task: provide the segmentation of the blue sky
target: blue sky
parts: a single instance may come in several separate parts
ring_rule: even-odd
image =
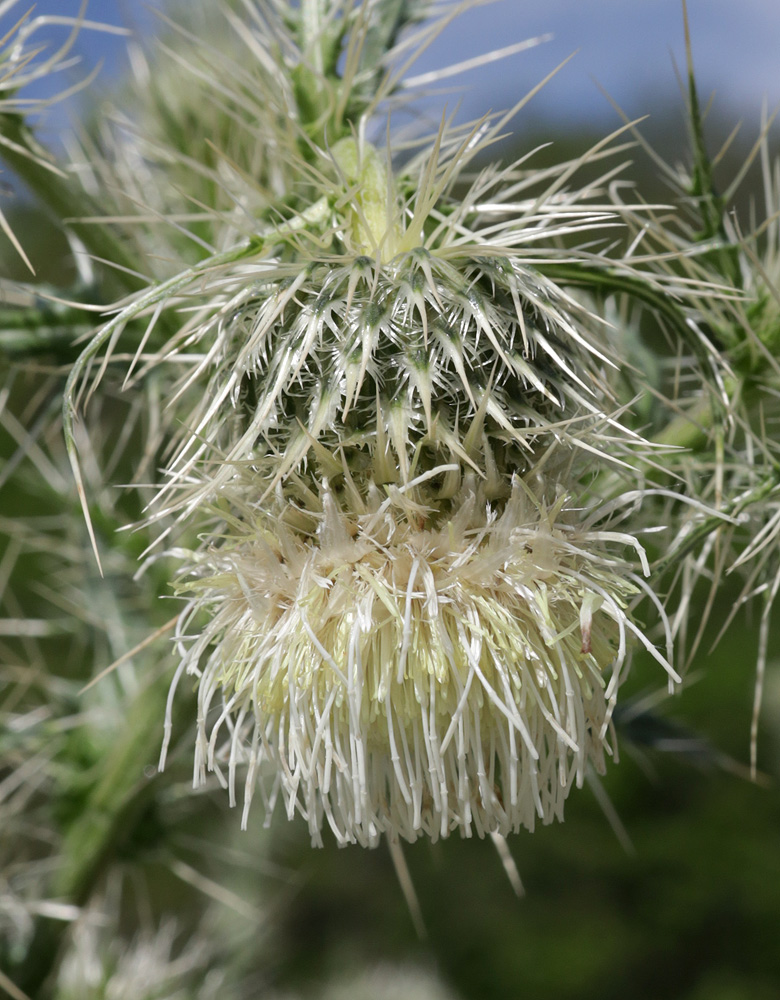
[[[632,115],[647,114],[660,99],[678,94],[672,56],[684,67],[682,0],[505,0],[467,13],[438,46],[445,58],[462,59],[480,49],[504,45],[516,39],[551,32],[554,40],[495,68],[487,87],[481,87],[475,101],[489,101],[492,87],[504,107],[576,49],[577,55],[539,97],[537,110],[563,118],[611,115],[611,108],[596,86],[595,79]],[[718,104],[730,111],[756,109],[765,94],[772,105],[780,102],[780,2],[776,0],[688,0],[695,67],[702,93],[716,92]]]
[[[533,102],[530,112],[536,119],[552,119],[559,125],[570,121],[615,122],[615,115],[593,80],[597,80],[632,117],[661,110],[678,94],[671,53],[682,66],[684,58],[681,0],[501,0],[466,13],[448,29],[414,70],[421,72],[526,38],[550,32],[555,37],[546,44],[478,71],[460,75],[448,81],[458,92],[447,100],[463,99],[463,113],[469,117],[510,105],[567,56],[578,49],[575,57]],[[695,64],[702,93],[715,92],[717,108],[750,124],[757,122],[762,99],[766,96],[771,107],[780,104],[780,0],[688,0]],[[153,31],[154,19],[140,0],[89,0],[88,17]],[[123,41],[91,32],[83,35],[79,48],[87,65],[105,58],[104,80],[123,66]],[[35,15],[73,13],[78,9],[78,0],[37,0]],[[22,12],[28,5],[22,0],[12,13]],[[166,7],[166,0],[152,0],[152,6]]]

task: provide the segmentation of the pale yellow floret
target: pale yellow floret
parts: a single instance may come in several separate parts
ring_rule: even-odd
[[[200,709],[196,780],[228,763],[227,783],[234,799],[237,764],[248,761],[244,820],[258,780],[268,808],[281,790],[290,817],[298,809],[306,818],[315,844],[326,824],[341,843],[374,844],[382,833],[406,839],[509,832],[560,817],[570,787],[583,781],[588,763],[602,771],[613,696],[606,684],[622,671],[630,622],[625,607],[638,588],[554,507],[538,505],[517,483],[501,513],[496,513],[477,489],[465,489],[448,521],[427,527],[390,497],[367,503],[359,513],[344,510],[326,483],[321,483],[319,510],[310,512],[313,534],[291,529],[282,508],[270,514],[256,508],[242,535],[199,557],[193,576],[181,589],[192,597],[184,623],[205,608],[211,620],[188,650],[182,667],[199,676]],[[274,765],[271,787],[264,786],[263,762]]]

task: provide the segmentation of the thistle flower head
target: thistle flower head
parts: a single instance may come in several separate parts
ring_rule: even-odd
[[[382,832],[407,839],[507,832],[560,818],[569,789],[583,781],[588,763],[603,770],[609,718],[626,656],[627,634],[636,630],[625,607],[639,590],[622,565],[605,552],[599,533],[577,527],[562,498],[548,506],[517,479],[500,514],[473,481],[463,486],[450,517],[439,519],[421,499],[424,481],[359,497],[351,487],[338,494],[325,482],[301,489],[298,501],[266,506],[244,501],[220,542],[195,554],[179,589],[189,602],[180,620],[181,668],[198,677],[199,705],[196,782],[210,769],[222,773],[234,800],[237,764],[247,762],[244,824],[257,781],[268,810],[281,792],[289,817],[300,810],[316,844],[327,826],[341,843],[375,844]]]
[[[613,170],[576,191],[567,182],[582,164],[606,156],[606,141],[580,159],[545,171],[530,171],[523,162],[466,174],[476,155],[497,139],[511,114],[456,127],[446,120],[431,136],[382,148],[370,141],[378,108],[393,94],[400,76],[379,77],[366,56],[378,32],[387,50],[402,6],[334,1],[294,8],[292,35],[277,16],[288,5],[246,6],[263,27],[248,43],[257,65],[238,69],[219,99],[247,129],[229,144],[239,161],[203,149],[195,192],[206,178],[220,192],[204,209],[190,235],[207,256],[123,302],[85,349],[69,378],[65,432],[72,435],[72,408],[87,377],[94,387],[114,365],[119,339],[134,330],[136,346],[126,380],[156,373],[169,404],[164,478],[147,514],[169,536],[169,552],[183,564],[179,593],[189,602],[179,619],[180,668],[197,676],[200,700],[196,778],[225,766],[233,798],[238,764],[247,761],[246,807],[258,781],[269,807],[281,792],[289,814],[302,810],[316,842],[327,825],[341,842],[375,843],[383,832],[406,838],[511,831],[560,816],[569,787],[582,781],[589,761],[602,768],[611,709],[634,626],[627,607],[638,591],[628,568],[605,552],[601,536],[563,513],[567,491],[579,495],[583,454],[611,461],[645,443],[614,420],[599,322],[586,304],[545,273],[551,265],[610,266],[587,240],[610,224],[611,212],[599,200]],[[558,497],[552,465],[566,467]],[[178,211],[168,220],[181,233]],[[267,762],[276,772],[265,786]]]

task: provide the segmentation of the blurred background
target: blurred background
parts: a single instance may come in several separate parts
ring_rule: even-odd
[[[516,835],[509,844],[526,892],[517,898],[491,841],[421,842],[404,849],[425,932],[416,930],[387,849],[312,850],[304,827],[277,815],[269,832],[256,811],[245,834],[221,794],[200,796],[197,828],[176,826],[179,802],[173,794],[164,817],[150,817],[149,840],[127,845],[127,870],[143,869],[157,908],[187,925],[185,884],[211,898],[225,957],[256,990],[247,996],[458,1000],[626,1000],[776,1000],[780,993],[780,759],[780,642],[774,640],[759,740],[760,782],[750,784],[746,774],[757,640],[750,625],[731,631],[710,655],[706,639],[686,690],[672,701],[663,697],[658,668],[638,656],[624,700],[651,699],[660,718],[649,730],[626,723],[619,767],[611,766],[600,793],[586,787],[568,800],[565,824]],[[599,84],[629,117],[650,116],[643,128],[666,160],[685,159],[684,104],[674,70],[685,62],[682,9],[676,0],[507,0],[466,13],[443,34],[412,72],[418,75],[518,40],[550,33],[553,39],[525,53],[446,80],[463,119],[511,105],[576,49],[576,55],[522,113],[514,127],[521,145],[553,141],[552,158],[571,155],[621,123]],[[732,177],[759,133],[762,102],[780,104],[780,6],[773,0],[691,0],[688,5],[695,64],[702,98],[715,94],[708,121],[714,151],[740,120],[743,129],[718,169]],[[57,105],[42,126],[42,137],[55,143],[71,117],[95,109],[126,72],[125,39],[85,30],[76,45],[86,68],[104,60],[98,80],[66,106]],[[87,16],[152,37],[164,29],[151,8],[169,9],[163,1],[90,0]],[[25,245],[44,278],[56,278],[58,264],[45,219],[28,214]],[[638,150],[632,173],[642,191],[656,192],[654,167]],[[35,14],[73,14],[79,4],[65,0],[38,0]],[[724,587],[712,622],[723,621],[736,595]],[[162,835],[170,836],[165,853],[158,848]]]

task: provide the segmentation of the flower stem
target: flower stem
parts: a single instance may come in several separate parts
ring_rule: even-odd
[[[66,833],[60,854],[60,864],[51,890],[53,898],[80,907],[87,905],[107,867],[119,852],[130,847],[140,831],[148,807],[159,787],[159,777],[148,775],[147,769],[153,767],[159,754],[160,726],[165,711],[167,684],[157,682],[141,691],[129,709],[125,726],[107,757],[83,808]],[[40,917],[26,959],[17,971],[14,981],[34,1000],[50,996],[54,985],[53,979],[68,929],[67,923]]]

